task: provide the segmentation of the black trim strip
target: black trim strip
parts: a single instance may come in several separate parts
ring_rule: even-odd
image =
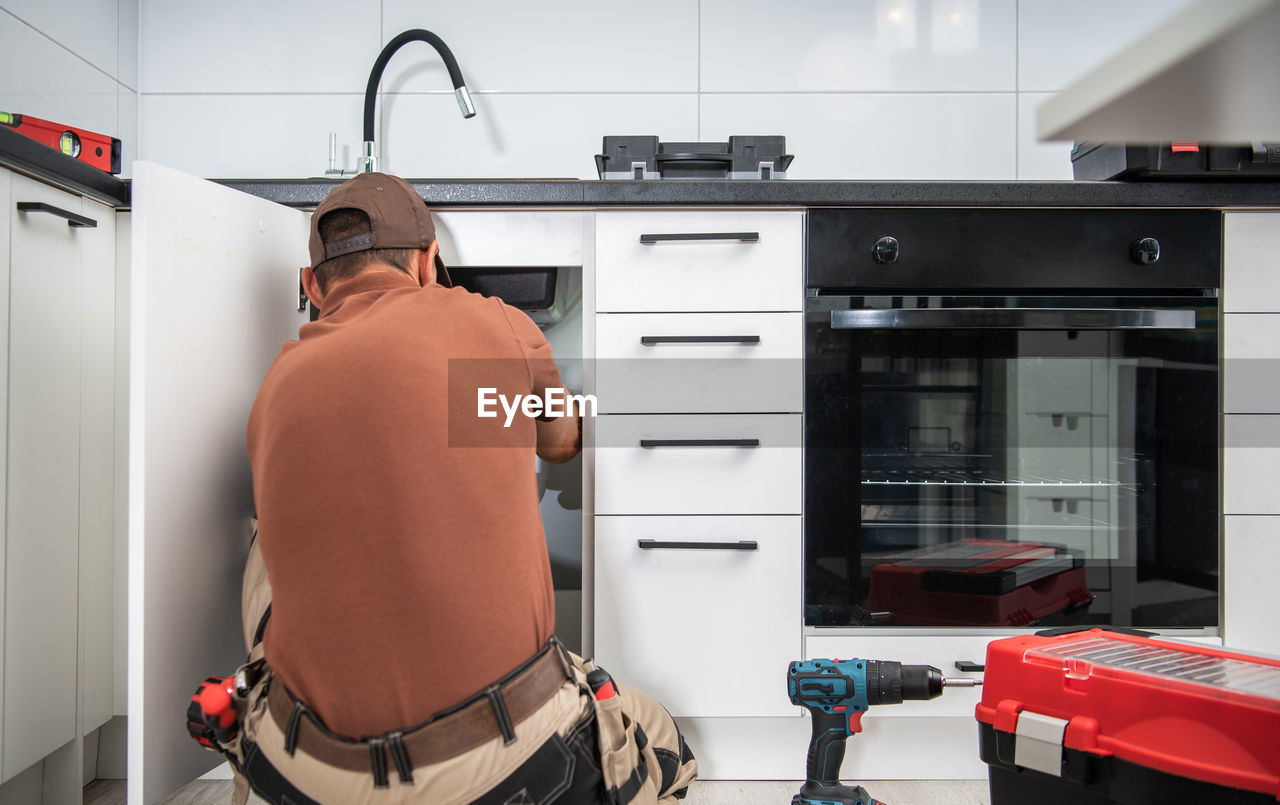
[[[307,708],[302,703],[295,700],[295,705],[291,713],[284,732],[284,749],[291,757],[295,755],[296,750],[298,726],[302,715],[306,712]]]

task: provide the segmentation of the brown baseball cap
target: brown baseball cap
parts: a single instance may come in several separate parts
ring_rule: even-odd
[[[313,269],[329,259],[343,255],[376,248],[427,248],[436,239],[435,228],[428,207],[415,190],[403,179],[384,173],[371,172],[359,174],[334,188],[315,210],[311,218],[309,249]],[[363,211],[370,219],[372,232],[325,244],[318,233],[318,225],[325,213],[348,208]],[[449,287],[453,286],[438,252],[436,260],[437,283]]]

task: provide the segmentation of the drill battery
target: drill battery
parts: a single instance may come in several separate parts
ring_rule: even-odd
[[[980,733],[980,755],[988,769],[992,805],[1167,805],[1171,803],[1212,803],[1216,805],[1277,805],[1280,787],[1280,660],[1127,633],[1093,630],[1011,637],[989,643],[982,699],[976,710]]]

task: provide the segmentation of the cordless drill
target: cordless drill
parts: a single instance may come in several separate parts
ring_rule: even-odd
[[[862,786],[844,786],[839,783],[839,774],[845,751],[845,743],[850,734],[860,732],[862,715],[873,705],[897,704],[907,700],[931,700],[942,694],[943,687],[974,687],[982,681],[970,678],[945,678],[937,668],[925,665],[904,665],[898,662],[856,659],[845,660],[817,659],[789,663],[788,688],[791,703],[807,708],[812,716],[812,735],[808,750],[805,782],[791,805],[886,805],[871,797]]]

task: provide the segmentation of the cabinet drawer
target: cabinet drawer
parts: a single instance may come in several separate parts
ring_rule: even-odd
[[[801,412],[803,396],[803,316],[799,313],[705,313],[701,314],[603,314],[596,318],[597,343],[596,386],[601,413],[626,413]]]
[[[793,716],[799,713],[787,699],[785,676],[787,663],[798,658],[801,647],[801,518],[791,517],[596,517],[595,522],[595,653],[597,661],[617,678],[654,696],[676,716]],[[662,543],[731,545],[735,548],[663,548]]]
[[[1280,246],[1280,212],[1231,211],[1224,214],[1223,249],[1223,311],[1228,312],[1279,312],[1274,291],[1274,279],[1278,265],[1277,251]]]
[[[808,659],[823,658],[855,658],[896,661],[906,664],[921,664],[935,666],[946,677],[982,677],[982,672],[960,672],[955,666],[956,661],[964,660],[985,664],[987,643],[1002,637],[1030,633],[1034,630],[1013,630],[1000,634],[960,635],[877,635],[873,629],[859,635],[825,636],[809,635],[805,637],[804,657]],[[981,688],[947,688],[940,697],[930,701],[908,701],[901,704],[873,707],[866,717],[867,721],[886,716],[909,717],[972,717],[981,696]]]
[[[723,212],[705,211],[605,212],[596,215],[596,309],[601,312],[801,311],[802,294],[803,213],[796,211],[746,211]]]
[[[596,512],[600,514],[799,514],[801,510],[801,416],[797,414],[767,415],[601,415],[596,421]]]

